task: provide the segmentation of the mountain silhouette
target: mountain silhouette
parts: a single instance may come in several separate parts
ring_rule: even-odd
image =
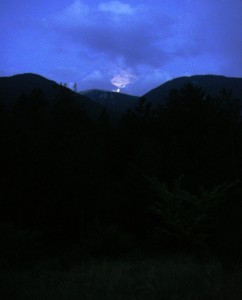
[[[73,91],[64,86],[46,78],[36,74],[28,73],[20,74],[8,77],[0,77],[0,92],[1,90],[0,99],[0,103],[1,103],[7,106],[12,106],[19,98],[23,93],[28,95],[35,89],[40,89],[49,101],[55,101],[58,97],[61,91],[65,91],[78,102],[85,107],[86,111],[90,113],[93,116],[97,116],[102,110],[102,106],[88,98]]]
[[[139,97],[126,94],[122,93],[108,91],[95,89],[90,89],[92,90],[81,91],[80,94],[83,95],[100,104],[106,109],[108,113],[121,115],[122,114],[130,108],[130,109],[134,109],[137,104],[139,99],[141,99]]]
[[[138,102],[140,97],[130,95],[122,93],[108,91],[95,89],[77,92],[72,91],[66,87],[39,75],[30,73],[26,73],[7,77],[0,77],[0,103],[10,106],[14,104],[21,95],[22,93],[29,94],[31,93],[33,89],[41,89],[47,99],[54,101],[58,96],[61,89],[69,92],[80,104],[85,106],[86,111],[96,118],[104,108],[110,115],[112,119],[118,119],[123,113],[129,109],[134,109]],[[233,98],[238,99],[242,102],[242,78],[236,78],[212,75],[196,75],[189,77],[181,77],[168,81],[161,85],[147,92],[143,97],[154,105],[163,104],[172,89],[180,89],[186,84],[191,83],[196,86],[200,87],[206,92],[212,96],[218,96],[223,88],[232,93]]]
[[[28,73],[21,74],[8,77],[0,77],[1,102],[7,105],[11,105],[17,100],[19,96],[23,93],[29,94],[33,89],[41,89],[44,94],[49,98],[53,98],[57,95],[57,91],[56,87],[59,86],[53,81],[47,79],[39,75]]]
[[[168,81],[161,85],[147,92],[144,96],[148,102],[152,102],[154,104],[160,104],[164,103],[166,99],[169,94],[170,90],[174,89],[178,89],[182,88],[186,84],[190,83],[196,86],[202,88],[204,91],[212,96],[219,96],[221,90],[226,89],[227,91],[232,93],[232,97],[236,99],[240,99],[242,104],[242,78],[235,78],[222,76],[212,75],[196,75],[189,77],[181,77]]]

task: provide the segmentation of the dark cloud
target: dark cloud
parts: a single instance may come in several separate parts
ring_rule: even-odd
[[[242,24],[242,0],[205,0],[201,1],[187,0],[166,0],[149,2],[145,0],[82,0],[49,1],[45,0],[38,2],[26,0],[20,2],[16,0],[10,0],[0,4],[1,36],[1,46],[0,51],[1,59],[0,68],[3,74],[9,74],[23,72],[36,72],[57,81],[68,82],[77,82],[81,90],[93,87],[112,89],[111,81],[115,78],[128,83],[123,90],[129,93],[142,94],[171,78],[185,75],[204,74],[212,73],[230,76],[242,76],[242,36],[241,32]]]
[[[165,47],[172,35],[173,20],[169,15],[149,5],[133,5],[124,3],[117,1],[102,2],[95,6],[87,5],[79,1],[75,1],[68,7],[55,15],[47,21],[48,27],[57,33],[60,40],[64,40],[68,43],[72,44],[72,48],[79,49],[80,59],[84,57],[87,65],[92,65],[93,69],[86,76],[85,72],[81,75],[82,81],[81,85],[88,87],[92,84],[96,87],[102,84],[110,87],[110,82],[114,77],[119,75],[125,70],[127,78],[136,78],[126,90],[128,92],[133,92],[132,86],[137,88],[135,80],[143,81],[143,69],[153,70],[163,66],[170,61],[172,57]],[[144,92],[146,84],[144,83],[141,90],[137,89],[136,94]],[[94,76],[99,74],[98,79]],[[158,72],[160,75],[164,72]]]
[[[121,57],[126,64],[133,66],[141,64],[155,65],[160,64],[170,58],[166,51],[156,42],[161,40],[165,41],[169,36],[171,29],[171,21],[168,16],[161,14],[152,14],[148,11],[143,7],[139,8],[128,6],[117,1],[113,1],[100,4],[100,7],[105,7],[105,11],[98,9],[92,9],[78,1],[71,5],[81,8],[78,12],[74,11],[71,13],[72,9],[68,9],[54,18],[54,26],[60,32],[70,41],[74,42],[75,46],[85,47],[94,52],[105,55],[109,59],[114,60]],[[118,14],[114,12],[115,3],[118,8],[123,5],[124,9],[122,14]]]

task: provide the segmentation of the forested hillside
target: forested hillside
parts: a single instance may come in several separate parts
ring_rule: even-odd
[[[23,95],[11,108],[0,105],[0,126],[1,146],[0,150],[1,196],[0,224],[2,232],[9,233],[1,235],[1,245],[17,245],[20,238],[19,232],[28,232],[29,243],[20,255],[31,249],[31,255],[46,245],[69,245],[76,243],[89,252],[112,254],[128,252],[135,248],[143,248],[152,252],[196,250],[229,255],[239,255],[241,250],[242,222],[241,216],[242,208],[242,130],[239,104],[225,91],[218,97],[212,97],[193,85],[185,85],[182,89],[171,91],[164,105],[154,109],[142,98],[134,110],[127,111],[116,126],[110,124],[108,115],[103,111],[96,120],[90,119],[83,106],[74,100],[71,93],[62,93],[55,102],[50,102],[41,91],[35,90],[27,95]]]

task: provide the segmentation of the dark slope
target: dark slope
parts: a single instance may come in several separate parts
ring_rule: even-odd
[[[20,74],[9,77],[0,77],[0,103],[10,106],[14,104],[18,99],[23,92],[28,95],[35,89],[41,89],[45,96],[48,100],[53,101],[57,98],[61,90],[61,89],[65,89],[81,104],[85,106],[86,110],[94,116],[96,116],[102,111],[102,106],[95,102],[84,96],[74,92],[58,84],[54,81],[45,78],[39,75],[30,73],[26,73],[24,74]]]
[[[197,76],[185,77],[180,77],[167,82],[152,90],[145,94],[144,96],[148,102],[152,102],[154,105],[164,103],[171,89],[179,89],[188,83],[192,83],[196,86],[203,88],[205,91],[213,96],[218,95],[220,91],[224,88],[229,91],[231,91],[234,98],[242,99],[242,78],[234,78],[222,76],[210,75],[195,75]],[[27,73],[12,76],[10,77],[0,77],[0,103],[10,106],[17,100],[22,93],[30,94],[33,89],[41,89],[45,96],[51,101],[57,98],[61,88],[65,88],[53,81],[36,74]],[[130,108],[133,109],[136,105],[140,98],[135,96],[114,92],[93,89],[91,90],[83,91],[76,93],[73,91],[69,90],[69,93],[78,101],[85,106],[87,112],[94,116],[98,116],[104,107],[110,115],[112,119],[117,119],[126,111]]]
[[[117,115],[117,116],[122,114],[130,108],[133,109],[136,105],[138,101],[140,98],[138,97],[125,94],[116,92],[104,91],[105,90],[91,89],[93,90],[81,91],[80,94],[85,96],[98,103],[99,104],[103,105],[103,106],[107,111],[109,113]]]
[[[196,75],[189,77],[180,77],[167,82],[145,94],[144,97],[150,102],[155,103],[153,104],[163,103],[168,95],[171,89],[178,89],[182,88],[186,84],[191,83],[196,86],[200,87],[212,96],[217,96],[224,87],[227,91],[232,91],[233,98],[237,98],[242,100],[242,78],[235,78],[222,76],[210,75]]]
[[[0,77],[1,102],[5,103],[6,105],[10,105],[14,103],[22,93],[28,94],[34,89],[41,89],[46,96],[48,95],[48,98],[52,98],[56,96],[57,92],[57,84],[53,81],[45,78],[39,75],[28,73],[24,74],[20,74],[9,77]]]

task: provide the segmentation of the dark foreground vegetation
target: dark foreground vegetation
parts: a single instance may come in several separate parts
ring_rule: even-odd
[[[142,98],[134,111],[128,111],[114,126],[104,110],[96,120],[89,118],[82,106],[64,89],[55,100],[50,102],[47,95],[36,89],[29,95],[22,95],[11,109],[0,105],[0,134],[1,138],[0,157],[0,269],[0,281],[4,283],[3,295],[7,298],[21,299],[81,299],[110,299],[226,299],[238,299],[241,289],[242,270],[240,266],[242,249],[242,132],[239,103],[224,90],[219,98],[212,98],[200,89],[191,85],[187,85],[180,90],[172,90],[164,106],[154,108]]]
[[[24,270],[10,271],[0,272],[0,280],[2,284],[2,295],[1,299],[48,300],[64,300],[68,299],[75,300],[122,300],[126,299],[131,300],[135,299],[150,300],[164,299],[169,300],[179,299],[184,300],[191,300],[195,299],[202,300],[241,300],[242,288],[241,284],[242,278],[241,265],[234,268],[233,272],[226,272],[217,261],[213,261],[202,263],[197,261],[192,257],[178,256],[171,256],[138,260],[130,259],[118,259],[114,260],[98,259],[86,260],[70,266],[69,269],[56,260],[50,260],[47,262],[40,262],[30,269]]]

